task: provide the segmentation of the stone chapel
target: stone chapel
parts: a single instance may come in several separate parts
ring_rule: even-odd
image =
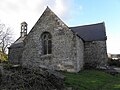
[[[54,12],[49,9],[49,7],[48,6],[36,23],[28,34],[27,33],[27,25],[26,21],[21,23],[21,28],[20,37],[7,49],[9,49],[8,58],[9,56],[9,61],[14,64],[19,64],[23,66],[24,67],[37,69],[39,68],[43,68],[55,70],[62,70],[72,72],[79,72],[85,66],[91,66],[95,67],[108,64],[107,63],[107,58],[106,39],[107,41],[105,26],[104,22],[95,24],[80,26],[73,27],[69,27],[57,16],[56,16]]]

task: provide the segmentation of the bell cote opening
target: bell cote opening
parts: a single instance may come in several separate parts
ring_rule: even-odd
[[[21,25],[21,30],[20,34],[22,35],[19,36],[23,37],[27,35],[27,23],[26,22],[22,22]]]

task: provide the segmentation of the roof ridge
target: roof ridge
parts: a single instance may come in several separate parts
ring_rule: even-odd
[[[70,28],[81,27],[88,26],[92,26],[102,24],[104,24],[104,21],[102,22],[91,24],[78,26],[68,27]]]

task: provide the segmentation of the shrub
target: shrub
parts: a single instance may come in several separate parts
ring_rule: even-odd
[[[108,64],[111,66],[115,66],[120,67],[120,60],[118,59],[119,60],[113,59],[109,59]]]
[[[0,53],[0,62],[4,62],[8,61],[8,55],[1,52]]]

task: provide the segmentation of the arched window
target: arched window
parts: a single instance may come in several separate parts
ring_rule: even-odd
[[[44,55],[53,53],[52,52],[52,39],[51,41],[52,37],[51,34],[49,32],[45,32],[41,35],[42,43],[42,54]]]

